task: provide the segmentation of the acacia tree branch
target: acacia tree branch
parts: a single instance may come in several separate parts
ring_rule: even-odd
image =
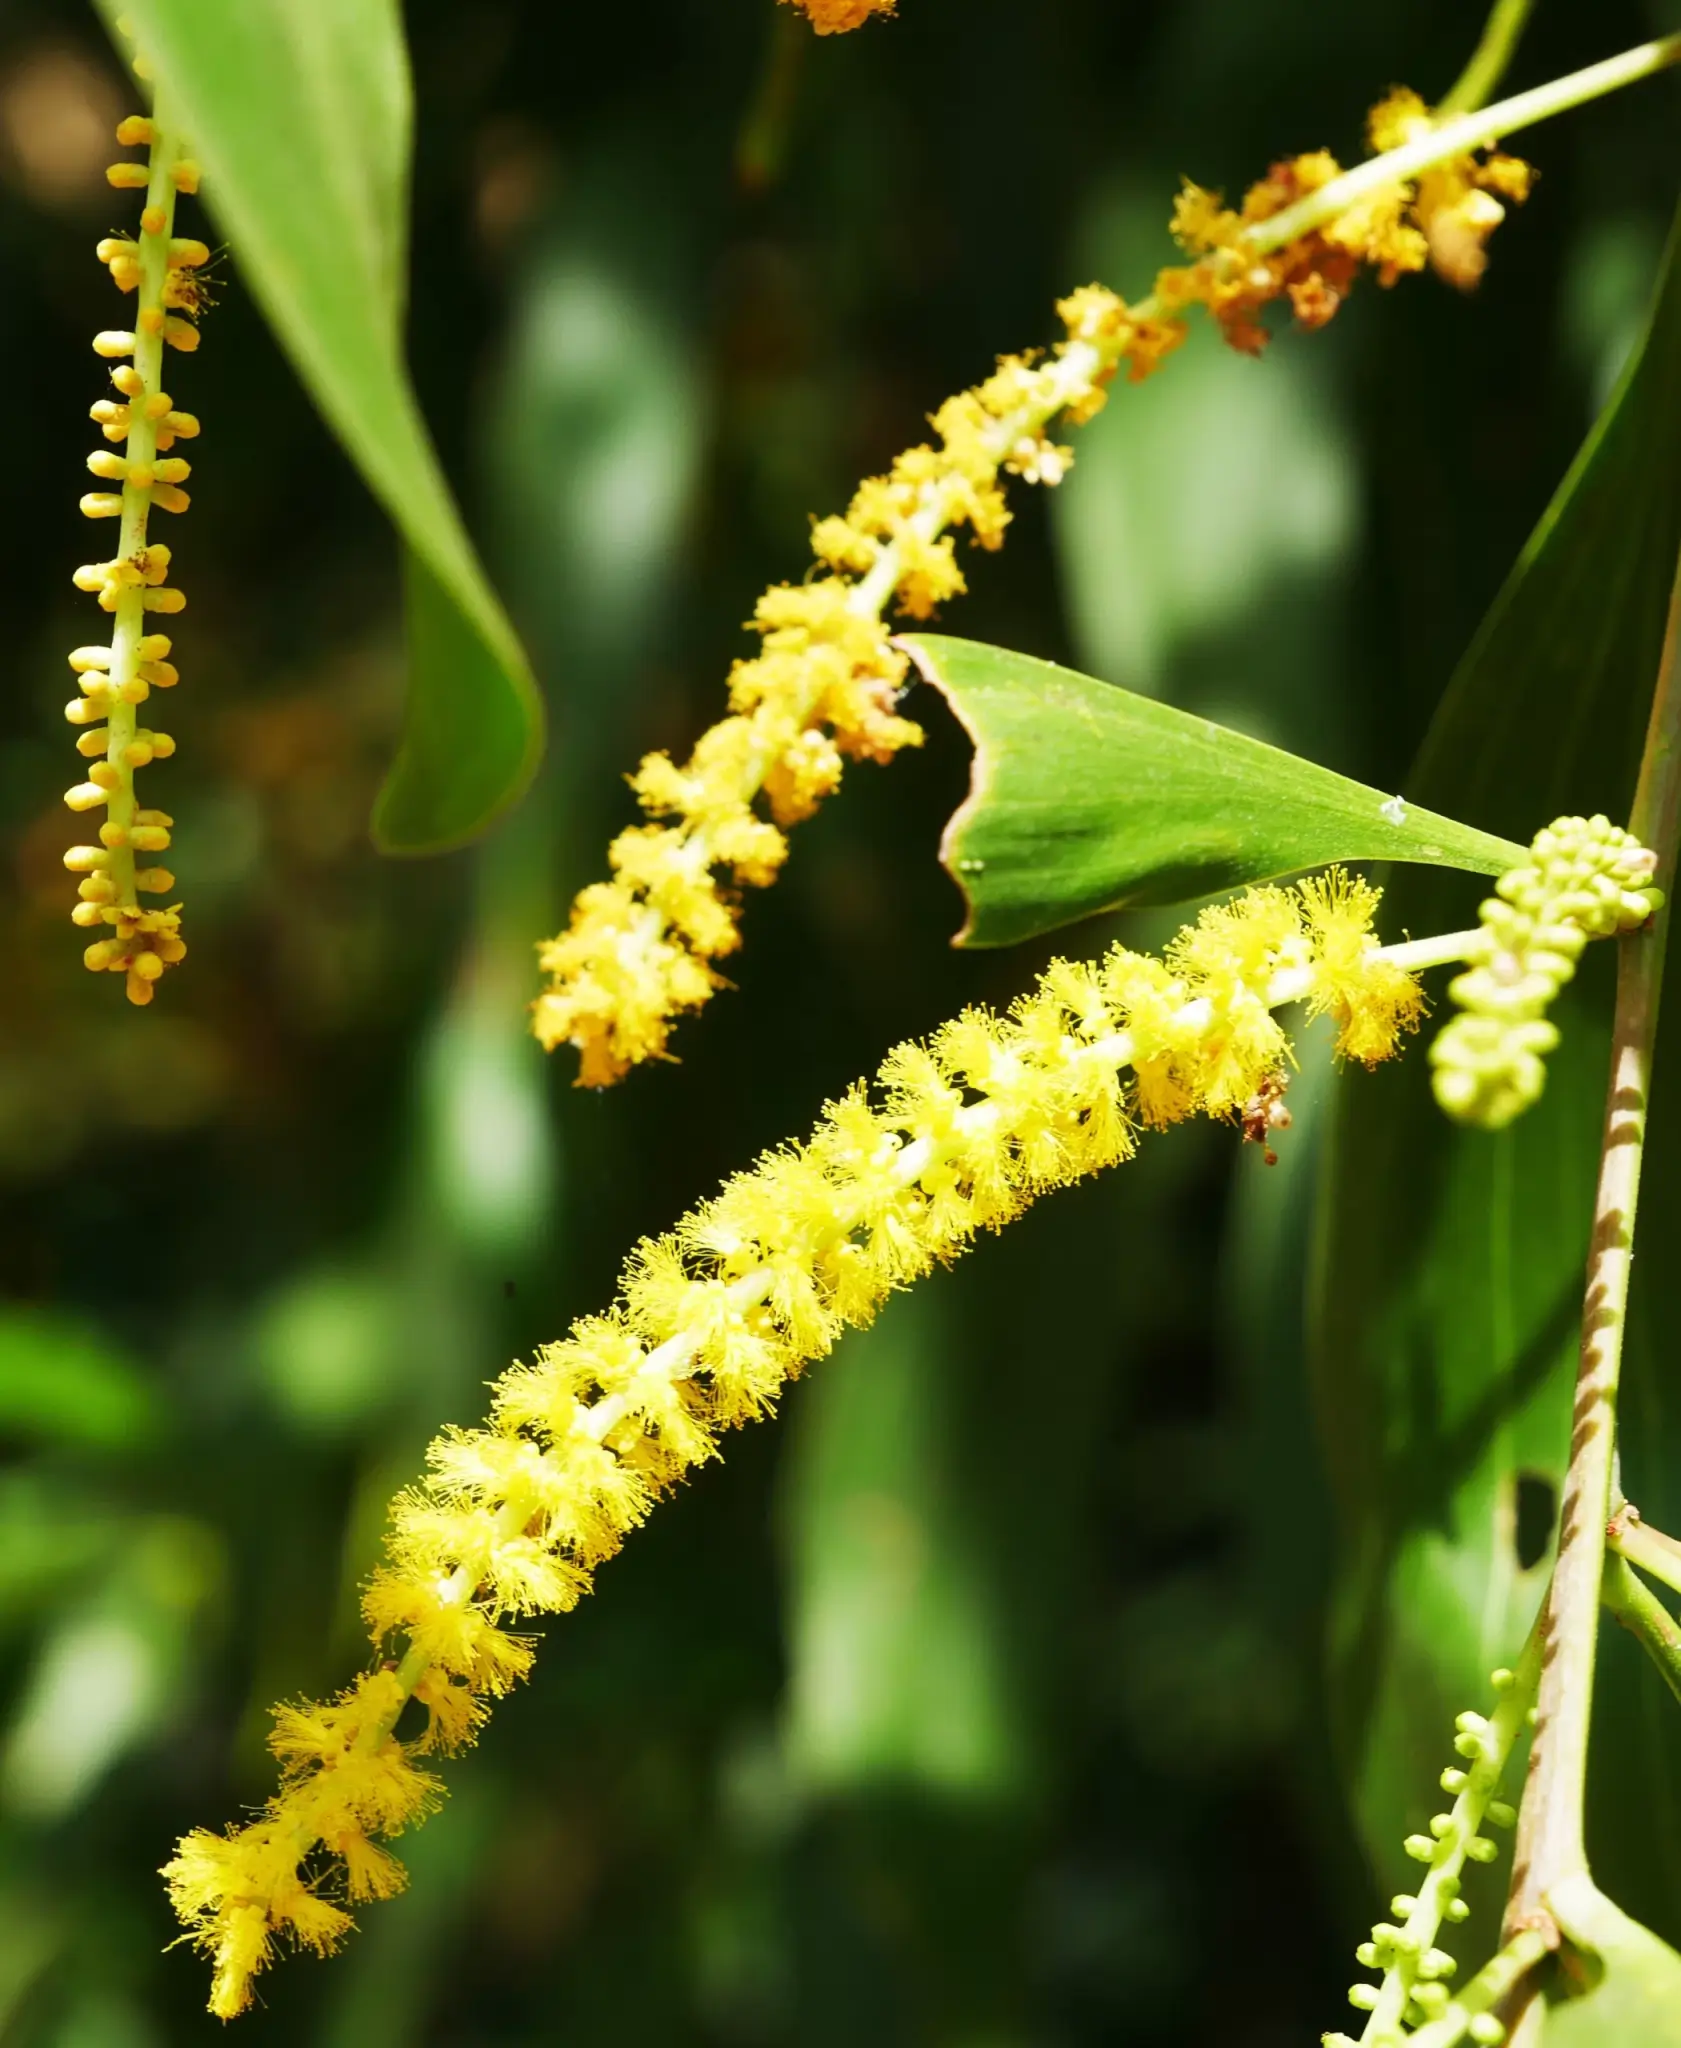
[[[1537,1729],[1523,1802],[1506,1924],[1508,1938],[1531,1926],[1558,1940],[1546,1896],[1563,1879],[1587,1872],[1584,1818],[1587,1759],[1603,1578],[1614,1487],[1615,1423],[1629,1280],[1669,913],[1660,912],[1651,925],[1620,940],[1617,1004],[1595,1216],[1589,1259],[1570,1463],[1565,1485],[1558,1553],[1547,1609]],[[1657,854],[1656,883],[1668,894],[1673,884],[1681,787],[1681,568],[1679,564],[1629,828]]]

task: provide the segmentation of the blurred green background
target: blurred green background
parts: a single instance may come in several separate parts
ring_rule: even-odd
[[[820,44],[768,0],[647,0],[634,11],[495,0],[409,6],[419,112],[411,353],[439,443],[550,697],[554,757],[525,806],[476,852],[421,864],[378,861],[364,825],[402,701],[395,546],[225,266],[204,347],[173,380],[206,425],[176,559],[189,596],[166,782],[193,957],[144,1014],[82,968],[69,911],[65,652],[92,630],[68,572],[91,550],[75,509],[112,298],[91,246],[123,216],[101,175],[126,88],[81,0],[5,0],[0,10],[0,353],[13,454],[0,812],[8,874],[0,1003],[0,2043],[130,2048],[211,2038],[202,1965],[179,1951],[154,1873],[176,1835],[264,1797],[267,1704],[339,1684],[364,1654],[354,1606],[387,1499],[440,1421],[477,1415],[483,1380],[609,1297],[621,1255],[912,1034],[973,998],[1008,1000],[1043,954],[955,955],[958,902],[933,853],[966,774],[961,737],[925,695],[926,752],[853,777],[749,916],[733,992],[682,1031],[682,1062],[589,1096],[523,1034],[534,954],[631,809],[619,777],[648,746],[684,747],[714,714],[756,590],[804,571],[804,532],[1002,350],[1052,338],[1054,296],[1089,277],[1141,291],[1179,175],[1238,189],[1274,156],[1323,145],[1354,155],[1365,106],[1395,80],[1442,91],[1474,38],[1462,6],[1422,0],[904,0],[901,19]],[[1058,1198],[856,1336],[632,1542],[452,1778],[451,1804],[408,1845],[415,1883],[334,1961],[277,1968],[243,2036],[319,2048],[590,2042],[910,2048],[1285,2048],[1337,2023],[1370,1902],[1329,1756],[1319,1682],[1330,1524],[1298,1354],[1321,1055],[1309,1057],[1278,1170],[1219,1130],[1179,1130],[1108,1181]],[[1035,496],[946,624],[1162,694],[1395,788],[1453,663],[1584,432],[1634,334],[1674,196],[1677,89],[1667,79],[1538,133],[1541,181],[1471,301],[1428,281],[1360,293],[1328,333],[1243,361],[1203,337],[1083,434],[1069,484]],[[1674,25],[1673,9],[1544,0],[1513,79],[1536,81]]]

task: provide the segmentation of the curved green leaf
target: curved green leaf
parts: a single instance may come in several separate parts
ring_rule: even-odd
[[[1313,1371],[1343,1527],[1332,1667],[1345,1762],[1364,1839],[1383,1873],[1401,1876],[1400,1841],[1429,1815],[1438,1728],[1485,1695],[1489,1669],[1514,1657],[1543,1588],[1547,1559],[1526,1544],[1521,1510],[1555,1503],[1568,1458],[1577,1340],[1607,1065],[1612,949],[1596,948],[1555,1014],[1564,1035],[1539,1106],[1498,1136],[1451,1127],[1435,1110],[1422,1057],[1343,1084],[1321,1217]],[[1560,811],[1627,813],[1681,535],[1681,284],[1674,245],[1647,339],[1530,542],[1444,699],[1408,792],[1524,838]],[[1597,1861],[1641,1914],[1671,1932],[1681,1917],[1681,1807],[1672,1706],[1626,1642],[1606,1641],[1589,1815]],[[1674,1259],[1637,1260],[1624,1400],[1623,1479],[1631,1497],[1661,1525],[1681,1526],[1681,1416],[1673,1395],[1672,1332],[1681,1304]],[[1681,1226],[1681,1090],[1659,1078],[1643,1199],[1641,1241],[1663,1247]],[[1471,900],[1450,878],[1414,869],[1393,877],[1385,913],[1419,934],[1466,923]]]
[[[901,640],[925,679],[944,694],[975,744],[969,796],[947,825],[940,857],[966,895],[970,914],[957,943],[976,946],[1008,945],[1107,909],[1187,900],[1338,860],[1397,859],[1497,874],[1523,857],[1521,847],[1365,787],[1316,764],[1190,713],[1037,659],[973,642],[920,633]]]
[[[376,804],[373,835],[388,853],[436,851],[471,838],[524,791],[541,755],[543,711],[525,656],[479,564],[439,466],[403,363],[401,339],[410,112],[407,58],[394,0],[103,0],[105,13],[130,22],[204,169],[207,203],[227,234],[246,281],[306,386],[400,531],[408,548],[410,710],[398,757]]]

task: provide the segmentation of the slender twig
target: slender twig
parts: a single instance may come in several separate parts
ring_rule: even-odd
[[[1456,82],[1437,104],[1436,113],[1442,118],[1481,108],[1498,86],[1512,58],[1534,5],[1534,0],[1495,0],[1477,47]]]
[[[1618,1506],[1609,1520],[1607,1531],[1608,1548],[1673,1590],[1681,1593],[1681,1543],[1643,1521],[1634,1505],[1625,1501]]]
[[[1652,1660],[1671,1691],[1681,1701],[1681,1625],[1620,1555],[1607,1556],[1603,1588],[1604,1606],[1633,1635]]]
[[[1397,942],[1383,949],[1385,957],[1409,972],[1415,973],[1430,968],[1467,960],[1482,939],[1481,928],[1473,928],[1421,939]]]
[[[1442,2013],[1407,2037],[1407,2048],[1456,2048],[1475,2018],[1501,2004],[1548,1953],[1549,1945],[1544,1935],[1530,1928],[1515,1935],[1461,1991]]]
[[[1623,1336],[1669,912],[1661,912],[1651,925],[1621,940],[1612,1063],[1588,1271],[1570,1463],[1565,1485],[1558,1554],[1547,1610],[1547,1644],[1529,1778],[1522,1806],[1507,1933],[1535,1926],[1558,1937],[1545,1900],[1559,1880],[1587,1872],[1584,1806],[1598,1623],[1614,1478],[1615,1425]],[[1657,854],[1656,883],[1668,893],[1675,872],[1677,811],[1681,800],[1681,571],[1678,567],[1631,819],[1631,831]]]

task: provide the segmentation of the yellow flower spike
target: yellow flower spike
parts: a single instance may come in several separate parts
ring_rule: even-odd
[[[162,350],[196,348],[198,328],[179,314],[199,304],[180,285],[209,259],[207,245],[172,233],[177,192],[197,183],[182,184],[181,138],[155,116],[129,116],[116,131],[121,145],[148,149],[148,162],[115,164],[106,175],[113,188],[146,193],[137,237],[108,236],[95,251],[119,289],[139,296],[133,331],[105,331],[94,338],[95,352],[116,362],[111,380],[120,398],[95,402],[90,416],[123,452],[95,450],[86,461],[92,475],[121,489],[89,492],[79,501],[85,517],[121,521],[114,558],[81,567],[73,578],[115,620],[109,646],[76,648],[69,659],[82,693],[65,708],[69,723],[83,728],[77,750],[94,761],[86,780],[66,793],[71,810],[105,809],[100,848],[75,847],[65,856],[68,870],[84,876],[71,920],[79,926],[113,928],[83,953],[91,971],[121,973],[130,1002],[144,1007],[166,969],[184,957],[179,907],[141,908],[140,894],[167,895],[175,879],[166,867],[136,868],[135,854],[163,852],[170,844],[169,819],[160,811],[138,808],[135,772],[175,753],[172,737],[140,728],[135,713],[151,689],[176,682],[168,637],[147,630],[147,613],[181,611],[185,595],[166,585],[171,551],[146,535],[150,511],[185,512],[189,464],[166,453],[176,438],[197,435],[197,419],[175,411],[161,378]]]
[[[666,1057],[674,1021],[727,985],[717,964],[740,945],[738,891],[771,883],[788,853],[784,833],[839,788],[846,759],[886,762],[923,735],[896,707],[907,672],[883,617],[890,609],[923,620],[966,588],[954,538],[962,527],[985,550],[1000,546],[1010,520],[1005,479],[1056,485],[1073,457],[1047,430],[1092,419],[1120,370],[1135,382],[1151,375],[1186,337],[1188,309],[1203,306],[1233,347],[1256,354],[1268,341],[1261,310],[1279,300],[1309,329],[1329,321],[1364,267],[1387,283],[1430,262],[1456,283],[1472,282],[1466,254],[1448,250],[1455,233],[1486,241],[1497,200],[1522,198],[1530,174],[1515,158],[1465,153],[1336,206],[1337,160],[1320,150],[1275,165],[1234,210],[1192,184],[1175,201],[1172,227],[1190,261],[1161,270],[1151,297],[1133,306],[1098,284],[1078,289],[1058,305],[1066,336],[1048,355],[1005,356],[982,383],[947,400],[930,418],[937,442],[904,451],[885,474],[862,482],[845,513],[816,520],[810,537],[818,572],[809,582],[767,590],[750,621],[762,647],[731,673],[728,716],[703,735],[685,763],[650,755],[631,780],[651,824],[620,835],[609,850],[613,876],[580,892],[567,929],[538,949],[547,984],[533,1005],[533,1032],[548,1051],[567,1043],[579,1052],[579,1085],[610,1085],[641,1061]],[[1396,93],[1373,114],[1373,136],[1388,144],[1435,125],[1415,95]],[[823,33],[857,25],[871,9],[865,0],[800,0]],[[1177,1098],[1169,1067],[1151,1061],[1145,1098],[1169,1111]],[[1297,233],[1289,216],[1305,202],[1326,207],[1318,225]]]
[[[496,1382],[485,1427],[446,1430],[429,1449],[426,1475],[392,1503],[383,1559],[363,1595],[376,1666],[332,1702],[279,1707],[271,1740],[282,1783],[257,1819],[227,1835],[189,1834],[164,1874],[189,1937],[214,1958],[211,2010],[227,2018],[249,2003],[252,1980],[283,1944],[331,1949],[351,1924],[343,1907],[392,1894],[402,1869],[381,1843],[435,1806],[441,1788],[422,1761],[470,1744],[493,1702],[528,1673],[533,1645],[508,1624],[572,1608],[661,1494],[716,1453],[721,1432],[773,1412],[785,1384],[907,1286],[1052,1190],[1130,1157],[1142,1122],[1159,1127],[1198,1112],[1251,1123],[1256,1100],[1274,1103],[1291,1055],[1273,1009],[1295,999],[1334,1014],[1355,1057],[1382,1058],[1419,1011],[1416,987],[1371,935],[1378,892],[1335,872],[1292,890],[1264,888],[1206,912],[1158,961],[1116,949],[1101,963],[1056,962],[1006,1016],[975,1009],[888,1055],[875,1079],[828,1106],[808,1139],[767,1155],[661,1237],[640,1243],[623,1269],[620,1301]],[[411,1698],[426,1710],[424,1730],[398,1738],[399,1718]]]

